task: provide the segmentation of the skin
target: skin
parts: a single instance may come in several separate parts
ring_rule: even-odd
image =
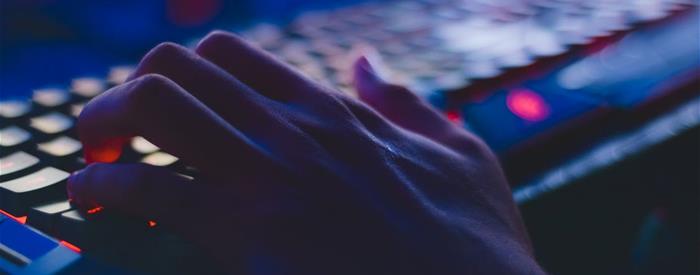
[[[314,82],[268,54],[232,34],[216,31],[205,37],[193,51],[171,43],[160,44],[145,56],[127,83],[113,88],[91,101],[79,116],[78,129],[88,162],[93,164],[71,176],[67,187],[72,201],[85,209],[99,205],[122,214],[157,220],[158,224],[199,245],[231,273],[260,274],[543,274],[535,261],[524,226],[496,157],[477,137],[454,124],[406,88],[385,82],[367,57],[361,57],[354,63],[354,83],[361,101]],[[138,134],[199,170],[201,175],[192,181],[164,168],[140,164],[114,164],[123,144]],[[183,217],[199,217],[198,222],[182,222]]]

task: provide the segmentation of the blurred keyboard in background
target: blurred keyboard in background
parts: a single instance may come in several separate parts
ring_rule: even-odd
[[[305,12],[286,26],[262,23],[237,31],[258,45],[285,60],[319,82],[352,94],[350,72],[353,48],[366,44],[377,49],[391,70],[390,78],[395,82],[406,85],[445,111],[448,116],[481,136],[500,156],[513,185],[521,191],[518,200],[535,199],[532,182],[566,162],[578,159],[583,152],[609,145],[608,141],[634,135],[671,137],[675,133],[698,127],[700,116],[698,78],[700,71],[698,12],[695,1],[665,0],[641,1],[444,1],[423,0],[370,2],[331,10]],[[111,86],[122,83],[133,69],[128,66],[116,66],[105,75],[100,72],[74,79],[69,86],[38,87],[31,98],[0,101],[0,270],[13,273],[25,270],[48,272],[83,266],[76,251],[81,250],[106,262],[130,269],[162,272],[183,271],[171,259],[180,259],[195,267],[207,260],[192,256],[186,245],[159,229],[153,221],[125,221],[109,217],[100,208],[81,213],[68,202],[64,188],[69,173],[84,166],[74,127],[76,118],[85,104]],[[172,168],[184,174],[195,175],[195,171],[142,138],[135,138],[121,161],[138,161]],[[590,160],[600,164],[619,156],[608,152]],[[631,142],[642,142],[634,149],[642,151],[650,139],[633,138]],[[172,247],[168,253],[154,253],[153,248]],[[645,127],[660,124],[663,129]],[[616,146],[632,146],[627,142]]]

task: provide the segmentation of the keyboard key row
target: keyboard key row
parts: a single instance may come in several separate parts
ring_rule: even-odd
[[[0,208],[16,216],[23,216],[31,206],[66,197],[65,189],[66,183],[69,173],[52,167],[47,167],[28,175],[15,179],[0,183]]]

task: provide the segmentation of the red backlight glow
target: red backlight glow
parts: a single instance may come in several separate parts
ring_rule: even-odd
[[[101,206],[96,207],[91,209],[88,209],[86,212],[89,214],[94,214],[99,212],[103,210],[105,208]]]
[[[17,217],[10,214],[9,213],[2,210],[0,210],[0,214],[3,214],[9,217],[22,224],[25,224],[26,222],[27,216],[25,216]]]
[[[512,113],[521,118],[528,121],[540,121],[545,119],[549,116],[550,112],[549,106],[539,94],[527,89],[516,89],[509,92],[506,99],[506,104],[508,108]]]
[[[68,242],[61,240],[60,243],[61,244],[65,246],[71,250],[77,253],[80,253],[81,251],[82,250],[78,247]]]
[[[447,118],[452,122],[457,124],[461,124],[462,122],[461,116],[459,113],[459,112],[454,111],[450,111],[446,113]]]

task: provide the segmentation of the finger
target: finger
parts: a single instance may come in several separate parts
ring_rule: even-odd
[[[147,74],[161,74],[176,83],[238,129],[247,134],[261,131],[259,124],[273,125],[277,122],[270,116],[270,109],[275,107],[268,99],[251,90],[250,88],[228,73],[220,68],[183,47],[173,43],[162,43],[149,52],[142,60],[134,73],[131,77],[135,78]],[[269,129],[279,129],[279,127],[270,127]],[[269,78],[275,78],[271,74]]]
[[[259,48],[230,33],[219,31],[214,31],[201,40],[195,49],[196,53],[222,68],[265,96],[282,101],[292,101],[296,99],[313,97],[319,90],[313,82],[309,80],[296,70]]]
[[[85,157],[88,162],[110,162],[115,160],[112,155],[104,155],[105,151],[115,150],[114,140],[123,140],[136,135],[142,136],[166,151],[179,157],[189,164],[214,175],[229,174],[229,167],[239,164],[242,169],[247,167],[253,169],[257,165],[266,165],[266,158],[256,146],[213,112],[170,80],[160,75],[146,75],[111,89],[86,105],[78,120],[78,132],[85,149]]]
[[[360,99],[371,106],[394,123],[408,130],[447,145],[455,143],[454,137],[464,135],[464,131],[458,128],[453,124],[444,116],[423,100],[404,87],[387,83],[380,75],[378,71],[366,56],[362,56],[354,63],[354,79],[353,83],[358,93]]]
[[[208,186],[194,183],[190,180],[165,168],[136,163],[137,164],[106,164],[101,163],[90,165],[84,169],[73,173],[69,179],[67,187],[70,201],[85,209],[89,209],[100,206],[122,214],[156,221],[160,224],[172,226],[182,226],[190,223],[183,221],[183,217],[196,217],[204,211]]]

